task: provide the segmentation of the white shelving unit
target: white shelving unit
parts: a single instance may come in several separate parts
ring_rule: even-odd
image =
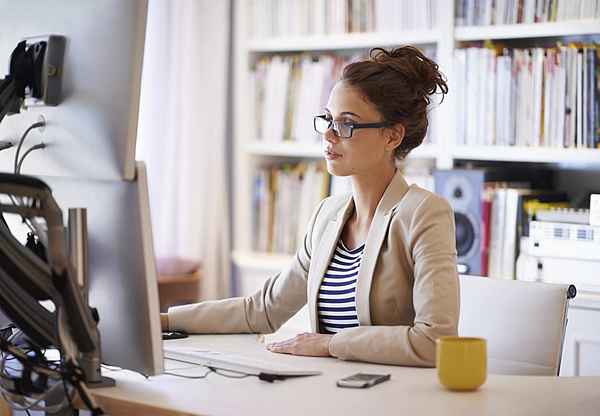
[[[441,39],[441,32],[438,30],[428,30],[426,31],[415,31],[395,33],[356,33],[329,35],[310,36],[289,38],[280,38],[253,40],[248,43],[248,52],[253,53],[269,53],[295,51],[332,51],[375,47],[377,46],[381,47],[398,45],[398,40],[401,38],[403,43],[417,44],[423,45],[428,44],[435,44]]]
[[[252,251],[251,208],[251,172],[260,165],[285,159],[296,158],[316,159],[322,157],[320,144],[277,143],[258,141],[252,136],[248,97],[249,65],[257,55],[307,51],[334,51],[406,44],[425,45],[435,45],[437,61],[441,69],[450,81],[450,92],[441,106],[432,112],[432,135],[434,144],[424,145],[414,150],[408,158],[415,159],[432,159],[438,168],[451,168],[457,160],[504,161],[530,163],[554,163],[579,166],[600,165],[600,150],[584,149],[530,148],[496,146],[456,146],[454,105],[452,91],[452,61],[455,49],[464,41],[539,38],[591,35],[600,37],[600,19],[548,23],[469,27],[454,27],[454,2],[450,0],[439,0],[436,12],[437,27],[433,30],[392,33],[360,33],[252,40],[247,38],[247,25],[250,14],[246,10],[248,1],[236,1],[235,44],[235,123],[234,127],[235,143],[235,212],[234,216],[235,248],[232,259],[242,277],[245,269],[279,271],[291,260],[291,256],[274,254],[256,253]]]
[[[454,27],[454,4],[452,0],[439,0],[436,12],[437,26],[436,30],[394,33],[370,33],[253,40],[247,39],[247,0],[236,1],[235,64],[235,114],[234,179],[235,185],[234,208],[234,235],[235,247],[231,257],[237,272],[239,294],[249,294],[262,285],[264,279],[279,272],[290,264],[294,256],[283,254],[259,253],[252,250],[251,206],[252,172],[258,166],[291,159],[317,159],[322,157],[321,144],[276,143],[256,140],[252,135],[248,96],[249,64],[257,55],[307,51],[339,51],[405,44],[435,45],[437,63],[450,81],[450,92],[441,106],[432,112],[431,136],[435,144],[421,145],[410,154],[409,159],[421,159],[440,168],[451,168],[458,161],[491,161],[557,164],[561,167],[585,169],[591,166],[596,170],[600,167],[600,150],[493,146],[456,146],[452,64],[454,52],[461,42],[486,40],[535,39],[546,41],[553,38],[591,36],[600,40],[600,20],[583,20],[566,22],[476,27]],[[571,305],[564,347],[561,375],[596,374],[600,371],[600,361],[597,354],[600,350],[600,335],[595,324],[600,316],[600,296],[580,293]]]
[[[250,155],[257,156],[274,156],[285,157],[308,158],[319,159],[323,157],[323,150],[321,144],[300,144],[293,142],[280,142],[254,141],[248,143],[244,146],[244,150]],[[434,144],[423,144],[409,154],[408,158],[422,158],[437,159],[439,155],[439,147]]]
[[[555,37],[589,35],[598,34],[600,31],[600,21],[597,19],[587,19],[561,22],[557,22],[526,24],[519,24],[486,26],[456,27],[454,37],[456,41],[469,41],[491,39],[509,39],[532,38]]]
[[[600,150],[583,148],[581,149],[571,149],[536,147],[496,146],[454,146],[451,150],[452,159],[493,161],[524,162],[546,163],[550,162],[559,164],[563,163],[587,165],[592,164],[600,165]]]

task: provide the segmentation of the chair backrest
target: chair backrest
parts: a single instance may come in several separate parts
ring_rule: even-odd
[[[574,297],[574,287],[565,285],[507,280],[470,276],[460,276],[460,304],[459,335],[483,337],[487,340],[488,360],[488,372],[499,374],[546,375],[558,375],[566,326],[568,297]]]

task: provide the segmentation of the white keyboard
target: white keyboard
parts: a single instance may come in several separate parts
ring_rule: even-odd
[[[205,366],[247,374],[258,375],[262,373],[265,374],[283,376],[300,376],[319,375],[322,371],[301,370],[295,367],[275,362],[257,359],[237,354],[205,350],[196,348],[172,347],[164,347],[164,358],[182,362]]]

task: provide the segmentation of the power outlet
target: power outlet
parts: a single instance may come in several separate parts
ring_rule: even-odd
[[[600,194],[592,194],[590,198],[590,214],[589,219],[590,225],[596,226],[600,226]]]

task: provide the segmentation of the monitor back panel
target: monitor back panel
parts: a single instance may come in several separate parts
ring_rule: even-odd
[[[41,177],[51,188],[57,202],[64,212],[64,224],[68,221],[67,208],[87,208],[89,272],[89,304],[99,310],[103,362],[149,374],[161,373],[162,367],[162,344],[159,319],[159,306],[156,274],[148,212],[145,181],[98,181],[53,177]]]
[[[0,79],[8,73],[11,52],[23,38],[52,34],[66,36],[63,75],[63,100],[57,107],[31,107],[19,114],[6,117],[0,125],[0,140],[17,141],[27,127],[43,115],[48,124],[43,132],[33,131],[27,141],[28,145],[44,141],[48,146],[45,150],[32,153],[23,165],[27,174],[94,178],[103,179],[133,178],[135,169],[135,146],[147,9],[147,1],[97,0],[90,1],[72,0],[41,1],[37,0],[0,0]],[[15,148],[1,152],[0,171],[12,171]]]

